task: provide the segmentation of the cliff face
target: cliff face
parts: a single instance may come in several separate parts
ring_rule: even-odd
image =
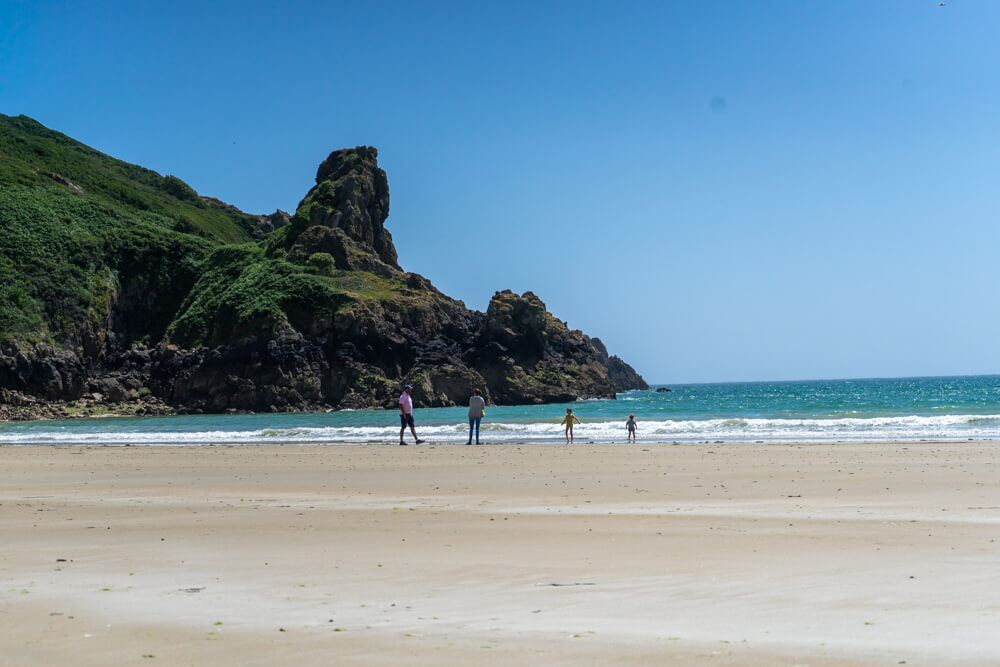
[[[590,397],[613,398],[616,392],[648,386],[623,360],[609,356],[604,345],[554,318],[534,293],[497,292],[483,314],[437,291],[425,277],[402,271],[385,221],[389,210],[388,182],[372,147],[334,151],[318,168],[315,186],[306,194],[294,215],[250,216],[231,210],[254,243],[197,243],[169,252],[169,248],[107,249],[95,273],[105,281],[92,291],[106,295],[103,309],[62,330],[59,339],[0,330],[0,409],[6,404],[7,417],[34,413],[43,401],[74,401],[83,406],[130,403],[153,412],[393,407],[403,383],[412,383],[417,406],[463,405],[473,388],[480,387],[489,403],[510,404],[558,402]],[[211,211],[225,210],[223,202],[209,201]]]

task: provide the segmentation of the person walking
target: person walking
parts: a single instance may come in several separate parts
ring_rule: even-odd
[[[573,429],[574,421],[577,423],[582,423],[572,412],[572,408],[567,408],[566,412],[566,416],[560,425],[565,425],[566,443],[569,444],[573,442]]]
[[[467,445],[471,445],[473,438],[473,428],[475,431],[475,444],[480,444],[479,437],[480,423],[485,414],[485,401],[482,397],[480,391],[477,387],[470,398],[468,415],[469,419],[469,436]]]
[[[403,393],[399,398],[399,403],[401,422],[400,440],[399,445],[405,446],[404,436],[407,425],[409,427],[416,444],[422,444],[424,441],[418,438],[415,428],[413,414],[413,404],[410,394],[413,388],[412,385],[405,385]]]

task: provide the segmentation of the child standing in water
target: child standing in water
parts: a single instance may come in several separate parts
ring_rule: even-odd
[[[567,407],[566,416],[560,425],[565,425],[566,443],[569,444],[573,442],[573,429],[574,421],[577,423],[582,423],[576,416],[572,414],[572,409]]]
[[[625,425],[627,429],[629,442],[635,442],[636,433],[636,429],[637,425],[634,416],[634,414],[630,414],[628,419]]]

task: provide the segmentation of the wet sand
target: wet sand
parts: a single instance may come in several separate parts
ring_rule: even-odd
[[[991,442],[821,445],[651,444],[631,445],[155,447],[3,447],[0,457],[0,664],[323,665],[635,665],[688,664],[791,665],[1000,664],[1000,448]]]

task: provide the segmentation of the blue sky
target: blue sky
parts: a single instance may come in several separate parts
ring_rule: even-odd
[[[24,114],[118,158],[181,177],[199,191],[256,213],[295,209],[330,150],[362,144],[378,147],[391,190],[390,229],[404,269],[423,274],[444,292],[482,311],[496,290],[535,291],[558,318],[596,337],[656,383],[1000,373],[1000,261],[1000,121],[1000,2],[959,0],[712,2],[211,2],[0,2],[0,114]]]

